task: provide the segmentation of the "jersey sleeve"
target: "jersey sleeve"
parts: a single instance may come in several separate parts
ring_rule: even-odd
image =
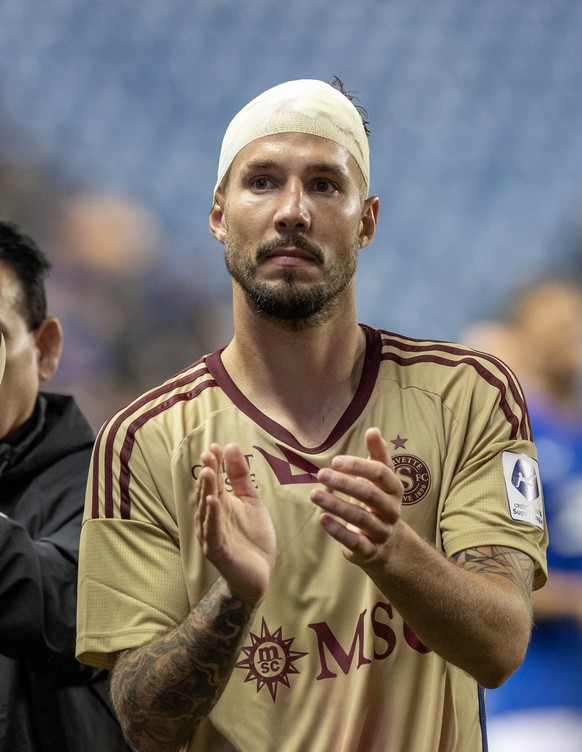
[[[126,425],[114,421],[102,430],[95,445],[89,476],[80,546],[77,627],[77,657],[82,662],[110,668],[113,654],[119,651],[140,646],[167,632],[182,622],[190,608],[183,573],[172,497],[168,489],[171,485],[169,450],[153,429],[145,430],[141,442],[136,441],[135,423]]]
[[[455,409],[455,435],[452,442],[451,461],[455,462],[441,517],[441,535],[445,552],[449,556],[471,547],[493,545],[506,546],[522,551],[533,559],[535,567],[534,588],[542,587],[547,578],[546,550],[548,541],[544,512],[542,487],[538,466],[536,449],[532,439],[526,405],[521,388],[509,370],[505,367],[497,375],[499,379],[494,388],[484,378],[476,377],[471,394],[459,400]]]

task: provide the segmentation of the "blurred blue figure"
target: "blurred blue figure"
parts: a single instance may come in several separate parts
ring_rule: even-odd
[[[546,587],[534,594],[535,625],[525,661],[517,672],[501,688],[487,692],[487,706],[490,752],[580,752],[582,746],[582,286],[573,280],[548,279],[530,285],[517,295],[507,324],[481,326],[466,338],[471,344],[501,357],[517,372],[526,393],[534,437],[538,451],[549,534],[548,560],[549,578]]]

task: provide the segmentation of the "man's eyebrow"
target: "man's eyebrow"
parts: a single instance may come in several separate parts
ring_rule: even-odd
[[[323,173],[328,174],[335,175],[339,177],[346,176],[348,172],[345,167],[338,163],[322,162],[320,163],[315,163],[309,167],[309,171],[316,173]]]
[[[338,163],[332,162],[319,162],[308,165],[305,169],[308,173],[324,173],[338,176],[343,176],[347,175],[347,171],[343,166]],[[273,160],[252,160],[244,163],[244,169],[250,171],[276,169],[282,167],[284,163]]]
[[[272,160],[254,160],[244,163],[243,166],[244,168],[250,171],[259,170],[266,170],[275,168],[279,165],[276,161]]]

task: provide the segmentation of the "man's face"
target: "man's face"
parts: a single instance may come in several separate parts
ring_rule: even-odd
[[[542,287],[533,294],[525,315],[524,328],[528,335],[528,340],[535,354],[540,371],[555,383],[564,382],[569,383],[574,379],[579,379],[582,372],[582,293],[577,287],[556,282]]]
[[[226,195],[218,196],[222,212],[221,226],[214,236],[224,243],[227,268],[244,293],[248,303],[255,312],[287,322],[295,328],[312,325],[328,318],[336,309],[345,290],[352,284],[359,250],[372,240],[362,232],[362,219],[370,204],[363,198],[362,177],[356,162],[346,150],[329,140],[305,134],[286,133],[259,139],[247,145],[236,157],[231,167]]]
[[[28,419],[32,413],[39,388],[39,355],[34,332],[30,332],[26,322],[20,313],[18,304],[22,295],[20,283],[15,275],[4,263],[0,262],[0,328],[6,341],[6,362],[4,376],[0,385],[0,439],[4,438]]]

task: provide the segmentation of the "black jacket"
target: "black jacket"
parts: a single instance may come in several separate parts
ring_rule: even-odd
[[[123,740],[109,703],[107,674],[79,664],[74,657],[75,640],[77,569],[79,542],[86,482],[94,434],[72,398],[63,395],[40,394],[33,417],[6,442],[0,442],[0,752],[127,752],[131,749]]]

